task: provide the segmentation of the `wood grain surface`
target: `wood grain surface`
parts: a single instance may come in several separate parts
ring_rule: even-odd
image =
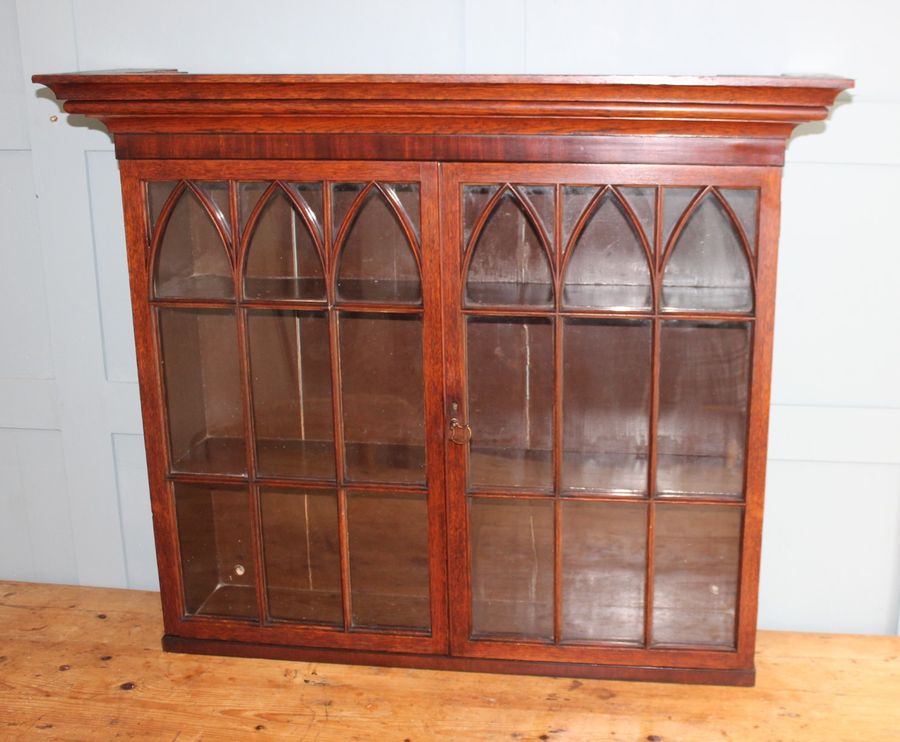
[[[284,738],[299,740],[565,740],[643,740],[651,742],[682,740],[894,740],[900,721],[900,638],[761,632],[758,640],[756,688],[734,688],[510,676],[167,654],[159,649],[162,620],[158,593],[0,581],[0,739],[106,740],[119,738],[165,740],[224,740]]]

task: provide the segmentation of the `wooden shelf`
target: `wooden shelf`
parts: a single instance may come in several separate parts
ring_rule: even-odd
[[[257,442],[258,481],[287,479],[306,480],[314,482],[336,482],[334,451],[334,442],[290,439],[262,439]],[[348,468],[347,486],[368,483],[424,484],[425,447],[421,446],[347,441],[345,456]],[[174,462],[172,472],[199,475],[246,475],[246,446],[242,438],[208,437],[198,442]]]

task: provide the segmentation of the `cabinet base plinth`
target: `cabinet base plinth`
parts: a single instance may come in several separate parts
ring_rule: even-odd
[[[163,651],[182,653],[344,664],[510,674],[520,674],[614,680],[632,680],[751,687],[755,682],[755,668],[738,669],[683,668],[526,661],[477,658],[442,655],[410,654],[240,642],[189,638],[165,635],[162,640]]]

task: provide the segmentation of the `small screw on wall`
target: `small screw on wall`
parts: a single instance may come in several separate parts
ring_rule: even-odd
[[[54,123],[58,121],[58,116],[56,115],[51,115],[49,118],[50,122],[52,122]]]

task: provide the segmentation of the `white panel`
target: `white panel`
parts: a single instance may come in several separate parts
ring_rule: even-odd
[[[84,584],[119,586],[126,584],[123,545],[121,539],[113,452],[104,412],[102,390],[106,384],[101,331],[84,151],[109,147],[108,135],[87,127],[70,125],[54,99],[42,94],[27,96],[41,241],[52,331],[53,360],[60,402],[59,417],[79,582]],[[17,4],[24,74],[78,68],[70,3],[59,0],[39,0]]]
[[[463,69],[462,4],[436,0],[393,0],[389,3],[336,0],[326,3],[298,3],[291,0],[259,0],[251,5],[241,0],[206,0],[135,5],[114,0],[74,0],[81,69],[120,67],[178,68],[192,72],[322,73],[327,72],[451,72]]]
[[[58,399],[55,381],[46,379],[0,379],[0,428],[58,429],[60,426],[58,410]]]
[[[22,478],[22,463],[19,456],[16,435],[17,431],[0,430],[0,579],[21,580],[31,580],[34,574],[34,551],[28,526],[27,499]]]
[[[0,245],[0,347],[6,349],[0,356],[0,377],[50,378],[53,374],[49,321],[38,227],[31,153],[27,151],[0,151],[0,223],[3,233]]]
[[[143,429],[140,405],[140,398],[138,385],[129,383],[112,383],[104,385],[101,391],[102,399],[102,407],[104,411],[105,429],[125,434],[142,435]]]
[[[896,249],[896,217],[900,194],[900,166],[807,165],[795,164],[785,169],[781,244],[779,254],[773,381],[773,402],[781,404],[900,407],[900,345],[898,341],[897,278],[900,273],[900,249]]]
[[[124,230],[124,218],[121,206],[119,173],[114,153],[110,151],[88,151],[86,155],[87,178],[90,195],[94,256],[99,294],[103,348],[107,381],[137,382],[137,375]]]
[[[781,460],[859,463],[879,463],[900,464],[900,408],[858,408],[794,406],[774,405],[771,410],[768,458]]]
[[[470,73],[523,73],[525,69],[525,0],[494,0],[488,3],[481,0],[465,0],[465,72]]]
[[[0,0],[0,150],[25,149],[29,147],[24,85],[23,84],[15,0]]]
[[[77,580],[77,573],[64,471],[61,438],[58,431],[12,430],[2,429],[0,435],[0,521],[8,525],[0,530],[9,541],[0,547],[0,575],[6,579],[25,579],[33,581],[70,583]],[[26,573],[16,573],[23,569],[26,554],[32,558]],[[12,549],[26,549],[20,557],[6,552]]]
[[[154,542],[146,460],[142,436],[114,434],[112,438],[114,451],[122,530],[125,546],[128,588],[158,590],[158,579],[155,546]]]
[[[896,628],[900,589],[900,467],[882,465],[770,462],[769,466],[760,591],[760,627],[764,629],[858,633],[893,633]]]
[[[534,73],[621,74],[835,74],[858,79],[857,94],[877,99],[897,100],[896,70],[900,68],[900,47],[895,38],[900,19],[900,7],[895,3],[864,2],[850,6],[838,0],[762,0],[751,7],[713,0],[686,0],[676,3],[636,0],[625,3],[612,0],[527,0],[527,70]]]
[[[900,165],[900,137],[896,136],[900,128],[900,102],[873,102],[863,99],[846,102],[847,94],[842,94],[836,107],[832,109],[827,121],[804,124],[796,128],[786,152],[786,160],[789,165],[795,162],[826,163],[887,164]]]

